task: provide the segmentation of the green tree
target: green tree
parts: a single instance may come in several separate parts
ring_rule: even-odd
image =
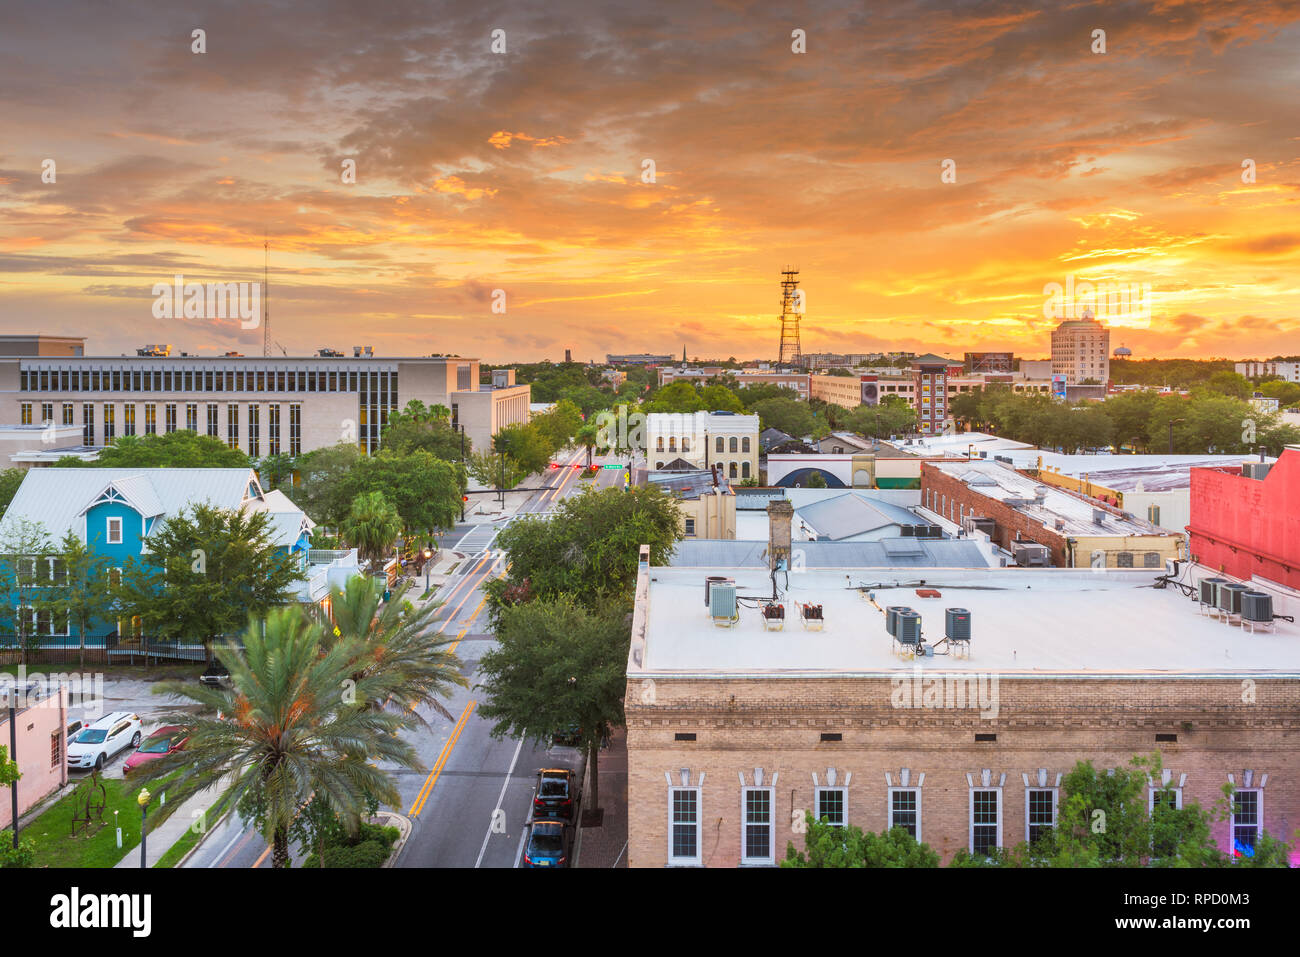
[[[698,390],[703,410],[708,411],[731,411],[739,414],[745,412],[745,407],[734,391],[726,386],[718,384],[704,386]]]
[[[295,583],[304,580],[296,557],[274,542],[268,513],[221,509],[206,503],[198,503],[164,520],[147,538],[148,553],[125,560],[119,584],[111,589],[118,618],[139,618],[147,633],[166,638],[210,641],[217,636],[237,634],[251,616],[260,620],[275,606],[290,600]]]
[[[0,529],[0,592],[8,598],[0,604],[0,622],[12,631],[19,646],[21,663],[26,663],[29,655],[39,647],[41,615],[36,607],[48,581],[48,560],[52,552],[47,531],[42,523],[19,516],[6,515]]]
[[[655,485],[629,489],[588,487],[581,494],[562,499],[550,518],[520,517],[499,532],[497,544],[511,556],[506,577],[492,580],[485,586],[493,613],[511,602],[510,595],[552,599],[568,593],[593,610],[612,602],[629,608],[638,570],[639,546],[649,544],[652,564],[665,564],[681,535],[676,501]]]
[[[540,472],[546,468],[555,449],[547,436],[533,424],[514,424],[499,430],[493,438],[493,452],[502,453],[525,475]]]
[[[293,477],[296,466],[296,460],[291,456],[279,453],[262,457],[253,463],[253,467],[257,471],[259,482],[264,490],[270,490],[284,487],[293,488]]]
[[[552,410],[537,416],[530,423],[546,440],[550,448],[547,454],[547,458],[556,451],[568,447],[575,433],[583,426],[582,414],[577,405],[566,399],[561,399]]]
[[[1234,371],[1223,370],[1212,373],[1205,381],[1205,387],[1209,390],[1227,396],[1244,399],[1250,397],[1254,390],[1249,380]]]
[[[1300,384],[1279,380],[1272,380],[1261,384],[1258,391],[1266,397],[1279,399],[1279,408],[1287,409],[1300,404]],[[0,495],[0,501],[4,496]]]
[[[169,800],[156,814],[153,827],[193,796],[212,787],[220,790],[211,815],[233,806],[252,817],[271,845],[273,867],[289,867],[289,837],[293,820],[312,796],[323,799],[354,833],[362,813],[370,802],[394,806],[401,798],[384,764],[423,771],[412,747],[399,733],[415,723],[406,712],[368,707],[368,702],[383,700],[388,686],[382,673],[355,678],[360,649],[350,640],[323,646],[321,630],[298,606],[272,611],[263,629],[253,622],[243,634],[243,648],[223,644],[213,650],[230,674],[229,687],[211,687],[190,681],[161,682],[154,691],[195,705],[166,718],[181,727],[189,739],[185,750],[156,759],[141,770],[146,782],[155,782],[181,769],[185,772],[168,786]]]
[[[775,428],[795,437],[801,437],[809,435],[813,432],[815,424],[813,415],[806,402],[784,398],[773,398],[757,401],[750,406],[750,411],[760,416],[760,429]]]
[[[511,458],[492,452],[472,453],[467,466],[468,474],[485,487],[511,489],[517,486],[530,474]]]
[[[594,421],[590,421],[583,424],[578,430],[574,438],[575,444],[586,450],[586,463],[589,469],[592,464],[592,453],[599,443],[599,437],[600,429]]]
[[[361,558],[373,565],[379,565],[390,552],[396,539],[402,530],[402,520],[397,510],[381,491],[370,491],[358,495],[353,501],[350,512],[341,524],[340,531],[344,538],[357,549]]]
[[[79,665],[84,666],[85,640],[94,623],[112,616],[112,597],[110,592],[108,559],[89,549],[73,531],[69,530],[60,544],[56,565],[55,581],[49,597],[44,603],[51,614],[59,620],[65,615],[69,624],[77,630],[79,637]]]
[[[863,831],[854,825],[838,826],[814,819],[811,813],[805,812],[805,852],[797,851],[792,842],[787,844],[786,856],[780,866],[788,868],[876,868],[883,867],[938,868],[940,857],[926,844],[917,842],[905,829],[898,827],[877,834]]]
[[[317,449],[305,454],[298,459],[299,484],[294,487],[293,500],[316,522],[335,527],[340,524],[350,509],[352,494],[348,479],[352,471],[364,457],[354,443],[340,443],[333,446]]]
[[[495,722],[491,734],[498,739],[506,735],[544,742],[557,730],[575,724],[581,728],[581,745],[588,755],[592,786],[591,807],[599,808],[598,754],[601,743],[611,729],[624,725],[623,700],[630,640],[630,619],[620,606],[595,610],[578,603],[572,595],[561,595],[503,608],[496,620],[497,646],[483,655],[479,666],[488,700],[479,708],[482,716]]]
[[[24,478],[28,474],[26,470],[14,468],[8,468],[0,472],[0,517],[7,510]]]
[[[814,489],[825,489],[827,484],[825,479],[820,471],[814,471],[808,476],[807,488]]]
[[[412,399],[400,412],[391,413],[382,433],[382,449],[401,454],[424,451],[439,459],[459,463],[462,459],[462,446],[466,458],[472,449],[472,444],[459,430],[451,428],[450,410],[439,404],[427,406],[419,400]]]
[[[641,410],[646,413],[686,413],[704,410],[704,404],[694,384],[688,381],[675,381],[657,390],[651,398],[642,403]]]
[[[440,702],[457,686],[468,687],[469,682],[460,672],[462,661],[447,649],[455,639],[435,632],[434,621],[441,602],[431,602],[417,608],[404,599],[410,584],[401,584],[387,602],[383,601],[384,584],[370,577],[353,576],[343,588],[332,589],[331,608],[337,633],[326,628],[323,644],[327,650],[339,642],[353,642],[357,651],[352,679],[359,684],[369,678],[378,695],[370,703],[378,708],[391,699],[413,709],[422,705],[432,708],[451,721],[455,719]]]
[[[465,474],[459,462],[453,463],[436,458],[429,451],[417,449],[406,453],[382,449],[373,456],[358,459],[342,482],[350,499],[372,492],[380,492],[397,510],[404,530],[411,535],[422,533],[432,535],[438,530],[450,528],[459,516],[462,491],[466,485]]]
[[[59,466],[114,468],[151,468],[155,467],[194,468],[250,467],[250,461],[247,455],[213,436],[199,435],[189,429],[174,432],[139,436],[119,436],[114,443],[103,448],[94,462],[87,462],[67,456],[60,458],[54,465]]]

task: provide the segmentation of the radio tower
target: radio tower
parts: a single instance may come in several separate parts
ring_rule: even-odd
[[[264,338],[264,357],[270,357],[269,318],[269,240],[264,240],[264,273],[263,296],[264,314],[263,318]]]
[[[804,310],[802,293],[797,290],[798,282],[798,270],[787,267],[783,270],[782,293],[781,333],[778,365],[782,367],[788,366],[797,367],[801,364],[801,352],[799,326],[800,318]]]

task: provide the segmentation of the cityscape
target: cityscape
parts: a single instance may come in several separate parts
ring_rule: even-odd
[[[954,4],[820,5],[797,15],[740,5],[303,4],[78,5],[75,26],[52,6],[27,4],[0,38],[10,133],[0,151],[0,622],[0,874],[19,929],[178,941],[215,872],[271,870],[286,901],[320,899],[308,870],[362,867],[388,908],[416,904],[420,871],[536,885],[522,870],[611,871],[610,887],[675,886],[691,870],[886,868],[904,894],[932,896],[937,872],[982,868],[1027,894],[1071,895],[1084,933],[1281,929],[1287,911],[1275,873],[1300,866],[1300,318],[1295,115],[1300,13],[1289,4]],[[978,886],[953,872],[957,917],[979,919]],[[346,925],[304,929],[302,940],[362,940]],[[1059,927],[1049,907],[1024,928]]]

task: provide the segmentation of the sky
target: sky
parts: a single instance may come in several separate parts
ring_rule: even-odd
[[[263,329],[218,316],[159,317],[154,284],[260,281],[269,241],[272,352],[373,345],[376,355],[458,354],[501,363],[648,351],[705,357],[776,358],[783,268],[800,270],[804,352],[1011,350],[1030,358],[1048,355],[1055,319],[1044,315],[1050,284],[1093,283],[1143,291],[1128,310],[1096,309],[1135,357],[1263,357],[1300,352],[1300,2],[988,3],[492,2],[94,3],[8,2],[0,13],[0,332],[86,336],[88,354],[119,354],[155,342],[193,353],[262,352]]]

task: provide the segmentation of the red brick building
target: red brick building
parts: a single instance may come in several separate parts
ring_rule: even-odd
[[[1285,450],[1263,479],[1209,469],[1191,470],[1190,552],[1199,563],[1246,581],[1258,576],[1300,590],[1300,451]]]

